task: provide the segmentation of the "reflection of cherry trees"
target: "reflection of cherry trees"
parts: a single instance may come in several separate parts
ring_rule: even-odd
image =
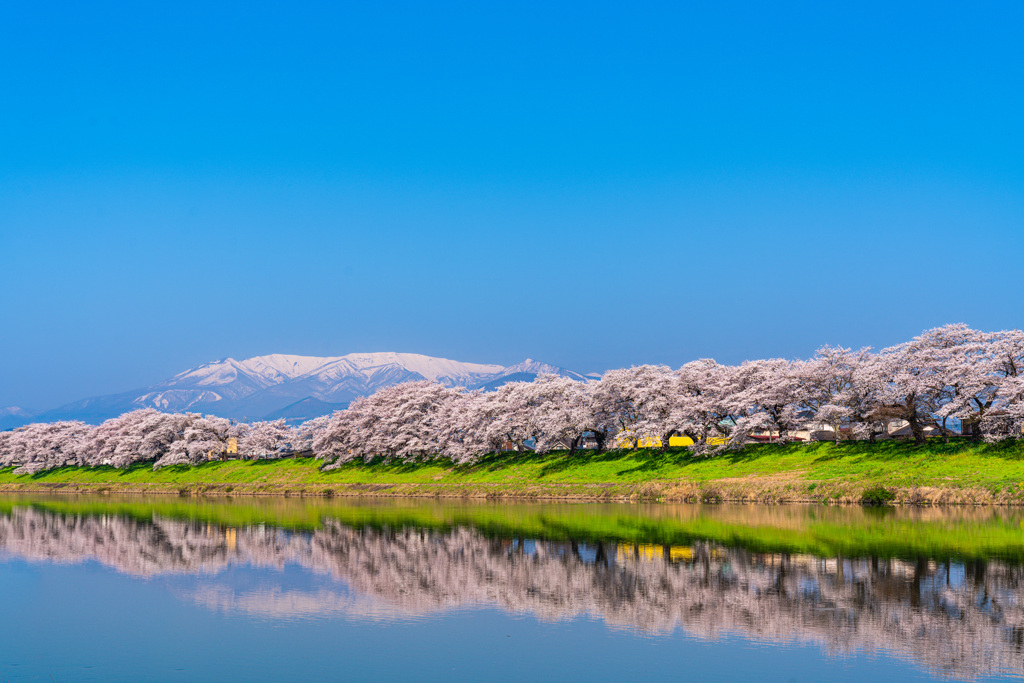
[[[550,621],[590,616],[617,627],[660,633],[680,632],[711,640],[730,633],[769,642],[791,641],[817,643],[831,652],[884,651],[915,660],[933,670],[965,678],[998,673],[1024,674],[1024,606],[1021,602],[1024,568],[997,562],[949,562],[835,558],[755,553],[699,542],[687,547],[494,539],[466,527],[442,533],[412,528],[388,530],[351,528],[329,520],[313,534],[297,534],[266,527],[233,528],[154,517],[151,522],[114,516],[62,515],[20,506],[0,519],[0,555],[38,561],[75,563],[91,559],[132,575],[195,574],[206,577],[190,596],[201,605],[277,618],[341,615],[364,618],[413,617],[456,608],[489,606]],[[346,589],[322,587],[311,593],[274,588],[239,592],[216,575],[231,564],[277,569],[291,563],[345,583]]]
[[[225,450],[234,438],[243,457],[270,458],[309,449],[333,466],[348,461],[378,457],[406,461],[442,456],[461,464],[501,448],[575,451],[589,435],[599,447],[659,438],[665,445],[673,435],[688,436],[699,453],[727,438],[732,445],[742,445],[752,434],[785,440],[800,430],[834,438],[877,438],[893,420],[905,424],[917,443],[931,430],[946,436],[958,421],[972,437],[995,440],[1020,437],[1024,426],[1024,331],[987,333],[949,324],[877,353],[824,346],[809,360],[762,359],[727,367],[707,358],[691,362],[678,369],[648,365],[609,371],[598,381],[582,382],[547,374],[531,382],[511,382],[491,392],[462,390],[427,381],[407,382],[356,400],[346,409],[294,428],[281,421],[237,424],[218,417],[193,414],[163,414],[151,409],[131,412],[94,427],[78,422],[38,423],[0,434],[0,466],[18,465],[23,473],[70,465],[126,465],[152,461],[155,467],[197,463]]]

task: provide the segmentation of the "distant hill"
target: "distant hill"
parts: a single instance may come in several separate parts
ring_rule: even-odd
[[[578,381],[584,381],[595,378],[595,376],[588,376],[555,366],[530,359],[529,358],[521,363],[505,368],[494,377],[469,388],[477,388],[487,391],[493,390],[509,382],[522,381],[531,381],[541,374],[554,374],[574,379]]]
[[[198,412],[249,420],[284,418],[293,422],[332,413],[360,396],[369,395],[381,388],[409,381],[426,379],[447,385],[490,390],[511,381],[531,380],[541,373],[553,373],[579,380],[593,377],[529,359],[513,366],[471,363],[407,353],[380,352],[331,357],[316,357],[275,354],[240,360],[227,358],[198,366],[152,386],[132,391],[80,400],[32,417],[32,421],[75,419],[95,423],[135,409],[149,407],[168,412]]]
[[[3,431],[21,426],[30,422],[32,417],[32,413],[22,408],[15,406],[0,408],[0,431]]]
[[[318,417],[331,414],[335,411],[342,410],[347,407],[349,403],[328,403],[312,397],[307,397],[264,416],[265,420],[285,419],[289,424],[300,423]]]

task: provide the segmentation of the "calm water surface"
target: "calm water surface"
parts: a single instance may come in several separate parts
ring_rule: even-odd
[[[649,677],[714,681],[994,680],[1024,678],[1024,516],[1008,510],[871,510],[855,508],[669,505],[472,504],[395,500],[214,499],[21,496],[0,499],[0,680],[502,680],[604,680]]]

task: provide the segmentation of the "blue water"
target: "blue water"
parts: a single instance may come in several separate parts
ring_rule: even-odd
[[[784,609],[798,624],[775,630],[752,613],[714,634],[714,620],[732,616],[726,603],[706,625],[698,617],[690,624],[652,623],[701,591],[683,614],[699,611],[702,600],[738,600],[735,609],[752,593],[729,577],[751,572],[745,581],[763,578],[763,558],[753,558],[749,568],[736,566],[746,554],[712,547],[710,563],[719,562],[716,583],[709,584],[695,565],[620,562],[600,569],[591,542],[572,558],[555,552],[566,545],[491,538],[472,530],[384,533],[337,526],[328,536],[268,528],[231,530],[183,521],[94,518],[14,510],[0,536],[0,681],[451,680],[626,680],[662,678],[702,681],[992,680],[1015,673],[985,671],[985,661],[960,663],[960,670],[936,671],[937,644],[923,634],[918,652],[913,634],[888,653],[865,615],[820,615],[828,607],[809,594],[778,599],[760,591],[752,604]],[[870,647],[844,648],[843,639],[863,631]],[[678,583],[668,599],[657,593],[666,576]],[[888,598],[881,594],[866,600],[885,612]],[[592,586],[601,586],[602,597],[588,607]],[[791,584],[813,590],[812,579],[810,574]],[[850,618],[866,625],[844,630]]]

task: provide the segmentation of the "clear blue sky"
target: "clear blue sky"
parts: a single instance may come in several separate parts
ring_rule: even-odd
[[[391,350],[508,364],[529,356],[586,372],[650,362],[677,365],[700,356],[735,362],[754,357],[807,357],[822,343],[885,346],[949,321],[996,329],[1024,326],[1024,6],[1023,2],[699,3],[271,3],[261,2],[75,3],[38,1],[0,4],[0,404],[47,408],[78,398],[143,386],[204,361],[277,352],[318,355]]]

